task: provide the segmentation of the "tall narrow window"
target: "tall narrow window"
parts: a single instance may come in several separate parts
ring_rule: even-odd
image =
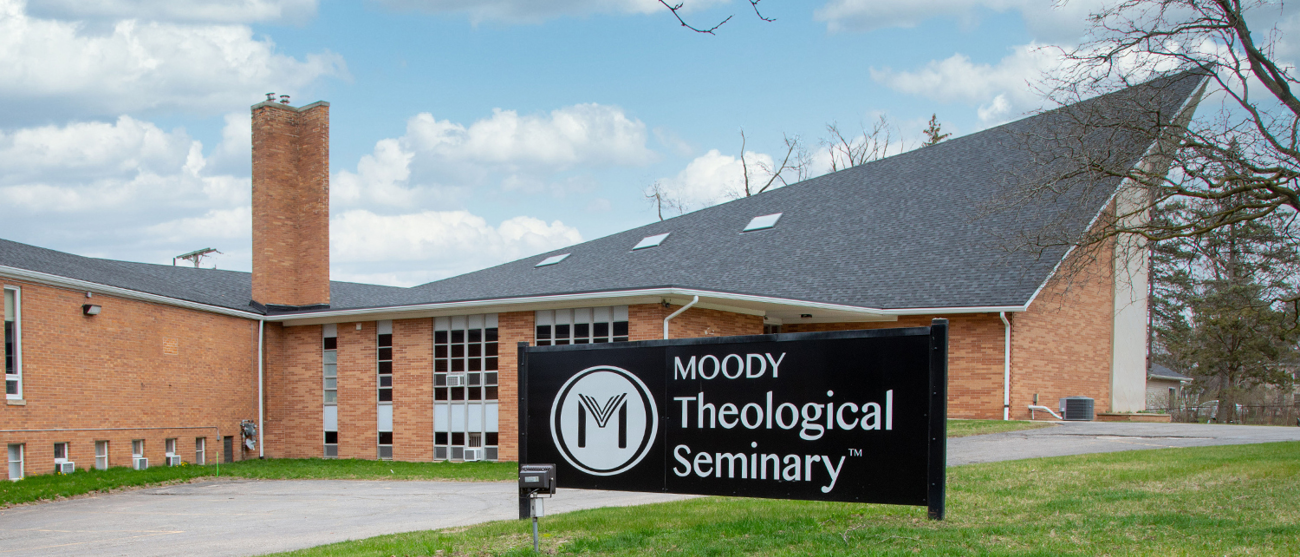
[[[8,444],[8,476],[10,480],[17,481],[23,478],[23,444]]]
[[[6,397],[10,399],[22,399],[21,373],[22,369],[21,352],[21,297],[19,288],[5,286],[3,290],[4,342],[3,346],[4,350],[3,356],[4,360]]]
[[[378,400],[378,402],[392,402],[393,374],[393,362],[392,321],[378,321],[377,350]]]
[[[132,441],[132,453],[133,457],[138,458],[143,457],[144,449],[144,440],[138,439]]]
[[[498,322],[496,314],[436,318],[434,324],[434,455],[436,460],[496,460],[498,452]]]
[[[202,465],[206,464],[206,437],[199,437],[195,439],[195,463],[198,465]]]
[[[95,442],[95,468],[98,470],[106,470],[109,465],[109,441],[105,440],[100,440]]]
[[[337,436],[337,324],[327,324],[322,326],[323,334],[322,348],[323,352],[323,425],[324,433],[323,454],[324,458],[337,458]]]

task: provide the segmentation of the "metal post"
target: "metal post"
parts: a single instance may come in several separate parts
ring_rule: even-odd
[[[928,491],[927,502],[929,519],[943,520],[945,512],[946,468],[946,420],[947,376],[948,319],[933,319],[930,329],[930,363],[929,438],[929,452],[927,476]]]
[[[534,551],[539,552],[538,530],[538,519],[534,516],[532,519],[533,539],[534,545]]]

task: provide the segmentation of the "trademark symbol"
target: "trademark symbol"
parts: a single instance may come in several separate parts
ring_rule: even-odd
[[[849,455],[855,457],[861,457],[862,455],[862,450],[860,449],[850,448],[849,451]]]

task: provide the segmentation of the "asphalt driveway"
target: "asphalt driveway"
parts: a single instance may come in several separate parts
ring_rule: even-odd
[[[517,517],[515,483],[219,480],[149,489],[0,510],[0,556],[37,555],[130,555],[134,556],[201,555],[225,556],[256,555],[399,532],[452,527]],[[1114,451],[1300,440],[1300,427],[1169,424],[1066,423],[1043,429],[952,439],[948,445],[949,465]],[[635,505],[681,499],[685,496],[563,489],[547,506],[547,514],[597,507]]]

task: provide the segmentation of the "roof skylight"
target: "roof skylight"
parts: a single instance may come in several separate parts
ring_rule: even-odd
[[[644,238],[631,249],[637,250],[659,246],[669,235],[671,233],[664,233],[662,234],[648,236]]]
[[[771,228],[775,226],[783,213],[776,213],[774,214],[766,215],[754,217],[742,231],[742,232],[746,232]]]
[[[536,264],[535,267],[540,267],[558,264],[570,255],[569,253],[565,253],[549,257]]]

